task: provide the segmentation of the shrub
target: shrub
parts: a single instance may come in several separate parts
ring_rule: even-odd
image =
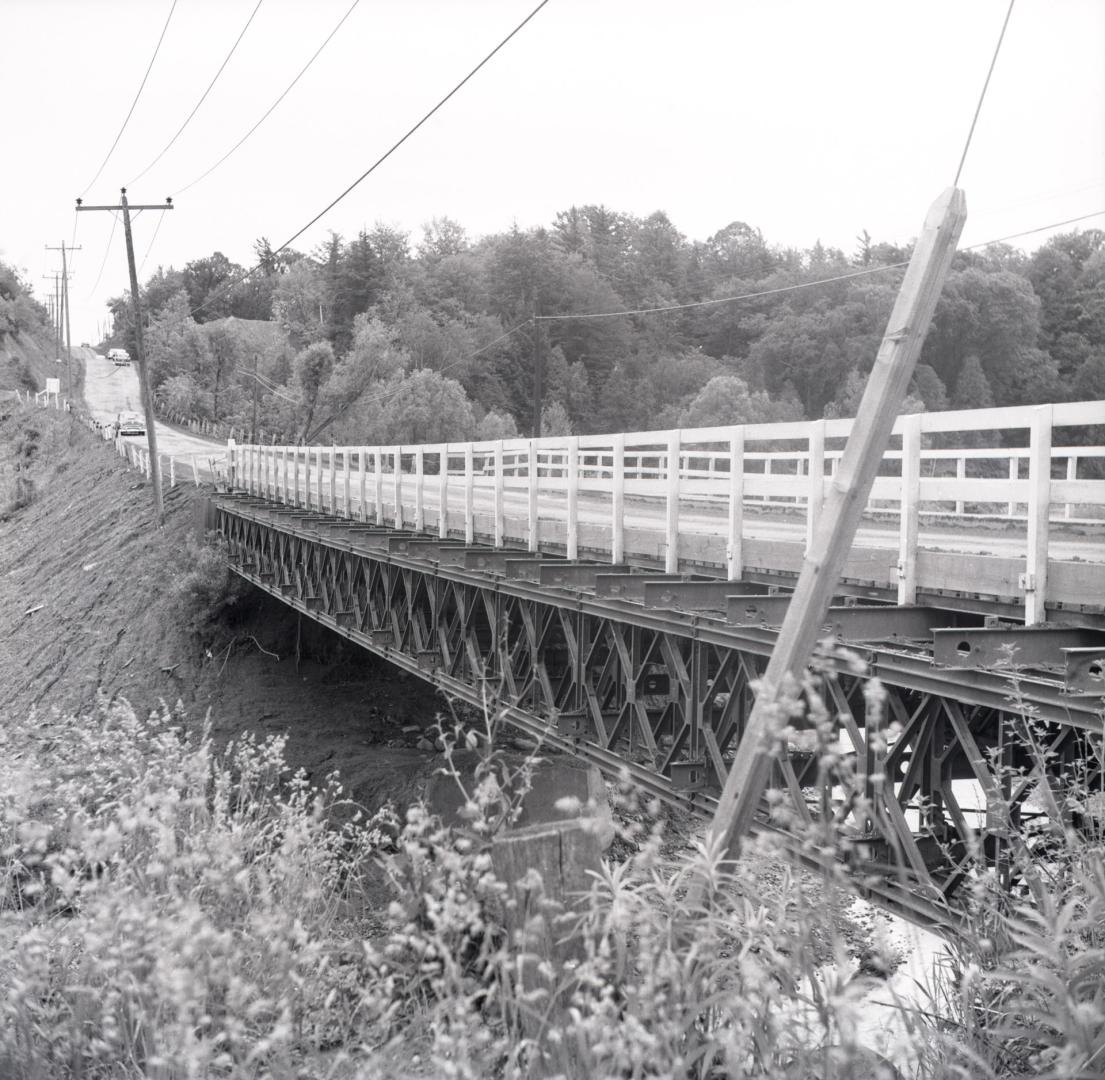
[[[170,606],[189,633],[203,635],[234,609],[246,593],[247,587],[243,580],[232,573],[216,544],[199,542],[189,535],[182,548],[170,549],[172,562],[172,574],[170,586]]]

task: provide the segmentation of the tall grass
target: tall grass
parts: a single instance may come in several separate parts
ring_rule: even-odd
[[[481,748],[480,764],[466,784],[463,822],[448,828],[422,805],[367,817],[349,808],[335,779],[315,788],[285,766],[283,740],[245,738],[219,753],[204,734],[190,737],[178,712],[164,709],[144,719],[123,703],[102,703],[90,716],[31,718],[0,729],[0,1076],[16,1079],[108,1078],[517,1077],[893,1077],[894,1067],[863,1046],[858,1033],[872,983],[857,971],[834,914],[847,897],[844,870],[804,880],[783,869],[773,889],[762,889],[748,858],[732,866],[699,842],[674,855],[655,814],[625,782],[614,793],[627,859],[602,863],[585,898],[548,898],[539,880],[503,881],[497,872],[494,837],[514,821],[534,763],[515,769],[495,749],[495,723],[443,731],[447,770],[455,747]],[[918,1077],[1090,1077],[1105,1074],[1105,875],[1100,838],[1069,828],[1053,838],[1047,896],[999,903],[993,880],[978,876],[973,921],[923,1009],[900,1004],[911,1072]],[[687,906],[688,884],[709,882],[701,908]],[[549,947],[549,927],[572,942],[570,948]],[[830,726],[815,696],[815,731]],[[776,736],[792,739],[783,713]],[[894,967],[888,955],[868,967]]]

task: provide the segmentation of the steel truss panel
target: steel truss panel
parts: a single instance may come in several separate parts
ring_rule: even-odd
[[[230,565],[238,574],[314,619],[470,704],[487,706],[548,744],[591,760],[608,771],[626,770],[643,789],[706,814],[736,755],[774,632],[763,627],[735,627],[697,613],[656,611],[623,599],[502,576],[510,553],[487,552],[486,568],[469,568],[482,556],[470,549],[459,550],[465,566],[439,563],[400,549],[395,531],[364,537],[303,525],[254,501],[222,496],[217,502],[217,522]],[[831,829],[838,857],[880,901],[919,920],[953,923],[963,881],[983,861],[997,868],[1010,888],[1034,888],[1020,855],[1044,840],[1033,836],[1029,799],[1051,813],[1071,775],[1080,768],[1089,782],[1099,782],[1087,744],[1100,738],[1099,703],[1052,681],[985,670],[948,672],[933,664],[931,653],[894,644],[848,649],[838,643],[822,652],[814,687],[835,741],[811,752],[800,731],[785,739],[775,779],[779,802],[760,820],[796,858],[816,858],[801,837],[805,829]],[[914,610],[849,607],[833,614],[880,620],[878,631],[913,625]],[[977,783],[986,795],[983,807],[965,806],[955,784],[965,778]],[[601,576],[629,581],[636,575],[583,574],[580,564],[563,563],[562,572],[583,575],[591,588]],[[1033,713],[1031,738],[1024,737],[1024,716],[1009,705],[1014,691]],[[887,695],[873,708],[865,693],[870,675],[878,675]]]

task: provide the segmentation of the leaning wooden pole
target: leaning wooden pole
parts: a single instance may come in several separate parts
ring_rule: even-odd
[[[838,469],[835,474],[802,565],[800,575],[711,825],[710,838],[729,857],[735,857],[763,796],[770,774],[773,759],[768,737],[770,712],[789,676],[800,677],[812,653],[908,387],[966,218],[965,196],[958,188],[947,189],[930,208],[905,276]]]

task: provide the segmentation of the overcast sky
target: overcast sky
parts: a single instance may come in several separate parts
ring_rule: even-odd
[[[348,237],[379,220],[402,227],[417,241],[423,221],[448,214],[473,236],[546,224],[571,204],[598,203],[640,216],[662,209],[690,239],[704,239],[734,219],[759,227],[771,244],[807,247],[817,240],[852,252],[859,231],[896,243],[914,236],[931,201],[951,183],[1007,7],[1006,0],[553,0],[423,128],[293,246],[309,251],[332,229]],[[73,343],[94,338],[107,299],[128,287],[122,232],[110,213],[73,213],[74,199],[114,204],[124,184],[133,203],[175,201],[154,238],[158,215],[146,212],[135,219],[135,246],[143,280],[160,265],[178,267],[218,250],[247,266],[257,237],[282,244],[350,184],[529,12],[538,0],[361,0],[316,62],[255,134],[208,178],[183,191],[247,132],[316,50],[354,0],[265,0],[222,75],[177,142],[141,179],[135,180],[184,122],[257,4],[257,0],[178,0],[156,62],[118,145],[96,183],[88,187],[119,131],[149,62],[173,0],[0,0],[0,89],[3,101],[0,258],[21,269],[43,297],[60,258],[43,247],[77,239],[71,297]],[[1105,208],[1105,0],[1017,0],[960,182],[970,213],[961,243],[971,244]],[[1029,251],[1048,238],[1046,232],[1016,242]],[[1105,227],[1105,214],[1082,225]]]

